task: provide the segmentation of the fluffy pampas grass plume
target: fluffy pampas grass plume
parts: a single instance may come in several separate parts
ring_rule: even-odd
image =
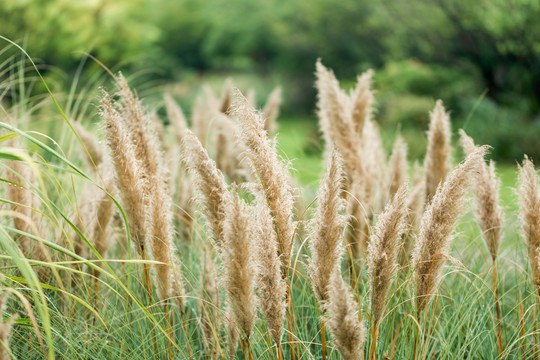
[[[143,254],[146,248],[147,238],[146,224],[147,225],[145,185],[142,161],[137,158],[134,145],[130,138],[129,133],[121,114],[113,105],[112,98],[103,90],[100,108],[100,114],[103,122],[102,126],[112,157],[115,173],[115,178],[128,222],[131,235],[134,241],[135,247],[139,254]]]
[[[363,356],[362,345],[365,339],[365,328],[363,324],[359,319],[358,311],[359,307],[350,289],[344,281],[337,268],[332,272],[331,284],[329,290],[329,294],[330,300],[327,306],[329,318],[327,323],[337,348],[344,360],[360,360]]]
[[[339,267],[342,252],[341,243],[341,239],[345,222],[345,218],[341,213],[344,207],[344,200],[341,195],[343,184],[343,176],[342,161],[340,156],[336,149],[334,149],[328,162],[326,174],[321,184],[317,195],[318,203],[317,211],[313,221],[313,226],[311,236],[310,245],[311,255],[310,270],[311,282],[315,293],[321,304],[325,304],[329,298],[328,293],[331,280],[331,275],[335,268]]]
[[[255,262],[255,240],[257,236],[254,226],[252,214],[245,202],[239,198],[236,187],[232,187],[231,196],[231,203],[227,212],[224,230],[223,265],[225,269],[225,285],[228,296],[228,303],[236,323],[244,339],[249,340],[253,327],[256,315],[255,281],[257,272]]]
[[[402,185],[395,194],[392,201],[387,205],[385,210],[378,218],[376,228],[368,248],[367,262],[370,288],[371,304],[372,338],[371,358],[375,359],[377,339],[379,327],[386,304],[386,297],[392,281],[397,271],[397,263],[400,247],[401,237],[405,230],[406,226],[406,218],[407,210],[406,206],[407,185]]]
[[[231,110],[231,115],[239,121],[240,137],[246,148],[246,155],[251,165],[253,177],[256,181],[265,195],[273,217],[279,243],[278,254],[282,263],[282,276],[286,278],[292,251],[295,225],[293,219],[294,194],[289,181],[289,174],[287,169],[280,161],[276,150],[269,138],[264,126],[264,118],[254,110],[244,96],[237,89]]]
[[[452,238],[451,234],[455,227],[465,202],[465,197],[474,173],[481,166],[486,149],[485,147],[480,147],[467,156],[464,162],[457,167],[438,188],[423,216],[420,231],[412,256],[412,263],[415,271],[416,289],[416,304],[418,316],[424,310],[437,289],[440,279],[442,267],[447,257],[447,252]]]
[[[450,142],[451,138],[451,130],[449,114],[445,110],[441,100],[438,100],[433,111],[430,114],[430,121],[428,133],[428,146],[424,162],[426,190],[426,200],[429,202],[436,192],[438,186],[445,178],[451,168],[450,161],[451,146]]]
[[[525,157],[522,164],[519,168],[518,180],[519,184],[520,215],[522,224],[522,232],[528,248],[529,258],[530,264],[532,271],[534,283],[539,294],[540,294],[540,200],[540,194],[539,179],[533,163],[528,157]]]
[[[225,215],[229,200],[229,193],[222,173],[218,170],[214,161],[209,158],[208,154],[197,137],[188,129],[183,137],[182,143],[183,159],[194,179],[196,186],[201,197],[201,203],[203,211],[211,231],[211,236],[219,251],[223,242],[223,231],[225,220]]]
[[[267,323],[272,339],[278,346],[278,352],[281,352],[281,338],[283,331],[283,324],[287,304],[285,300],[287,289],[287,285],[282,277],[281,268],[282,263],[280,258],[278,246],[277,235],[274,226],[274,221],[264,193],[257,191],[256,196],[257,227],[256,232],[258,239],[256,252],[259,266],[257,285],[258,291],[261,298],[260,305],[261,311]]]

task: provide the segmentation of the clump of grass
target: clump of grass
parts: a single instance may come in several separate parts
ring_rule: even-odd
[[[71,358],[236,358],[324,358],[362,359],[412,357],[451,359],[496,356],[507,358],[529,357],[536,348],[536,320],[536,307],[526,304],[539,293],[540,251],[537,238],[540,199],[538,176],[530,159],[520,167],[520,198],[522,222],[534,286],[522,286],[529,278],[514,270],[519,262],[519,245],[511,244],[517,251],[498,254],[502,236],[512,240],[510,226],[503,232],[502,210],[498,203],[499,186],[493,166],[483,162],[484,147],[477,148],[463,133],[467,159],[452,172],[442,177],[424,213],[427,179],[438,157],[451,161],[444,131],[446,112],[439,102],[432,113],[431,137],[445,140],[432,142],[433,152],[426,159],[426,171],[416,164],[408,186],[406,144],[398,135],[388,158],[373,111],[372,72],[364,73],[350,93],[341,89],[332,71],[318,64],[319,110],[326,143],[326,174],[321,178],[316,210],[304,209],[296,184],[277,153],[280,137],[272,138],[267,119],[276,118],[277,94],[270,94],[264,112],[255,112],[253,101],[232,90],[232,81],[226,81],[219,96],[207,85],[193,109],[191,129],[182,111],[169,95],[164,100],[170,123],[169,129],[145,97],[140,100],[121,75],[117,80],[118,91],[101,99],[100,111],[107,147],[101,148],[92,133],[78,134],[87,150],[74,148],[60,128],[58,140],[43,142],[39,127],[26,132],[0,121],[0,127],[12,132],[0,137],[0,157],[6,174],[0,192],[3,221],[0,225],[1,286],[25,301],[9,303],[3,318],[17,314],[21,319],[0,322],[0,340],[11,348],[6,356],[34,359],[47,351]],[[519,306],[504,306],[505,316],[491,314],[492,298],[483,261],[474,261],[466,272],[461,265],[445,273],[444,263],[457,253],[465,265],[479,256],[467,241],[468,221],[459,222],[464,233],[456,238],[459,252],[450,249],[455,227],[466,203],[469,187],[475,195],[477,221],[493,263],[493,292],[498,310],[498,297]],[[63,286],[62,277],[36,277],[33,272],[42,267],[77,276],[77,286]],[[357,267],[347,275],[341,264],[344,250],[362,239],[354,258]],[[143,260],[126,258],[124,216],[134,244]],[[496,260],[508,262],[500,280],[513,285],[497,288]],[[153,277],[132,271],[139,264],[156,270]],[[32,253],[41,244],[53,255],[40,259]],[[403,271],[396,277],[398,249],[403,248]],[[78,236],[79,250],[74,251],[69,244],[73,227]],[[302,232],[298,218],[311,220],[310,234]],[[409,333],[418,331],[421,352],[416,351]],[[364,354],[367,318],[370,325],[369,354]],[[444,275],[444,295],[432,302]],[[305,187],[304,198],[314,197],[314,188]],[[42,167],[37,180],[27,171]],[[7,140],[17,136],[26,140],[11,145]],[[358,231],[356,239],[347,231],[347,224]],[[198,207],[207,226],[199,226]],[[23,251],[23,239],[35,248]],[[365,265],[358,261],[366,247]],[[506,320],[518,316],[519,326]],[[410,267],[408,247],[414,248]],[[196,187],[200,201],[193,202]],[[431,302],[433,316],[427,321]],[[88,277],[96,286],[86,286]],[[72,114],[84,122],[84,115]],[[147,290],[139,285],[146,279]]]

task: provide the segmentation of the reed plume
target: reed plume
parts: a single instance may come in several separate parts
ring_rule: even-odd
[[[520,203],[520,215],[522,226],[523,237],[527,244],[530,265],[532,270],[533,278],[537,291],[540,295],[540,212],[540,191],[538,175],[533,163],[526,155],[522,164],[519,168],[518,178],[519,188],[518,190]]]
[[[420,232],[412,256],[412,262],[415,270],[416,280],[416,304],[418,316],[427,306],[431,298],[434,294],[439,284],[442,266],[447,258],[447,252],[452,238],[451,234],[455,227],[465,202],[465,196],[472,178],[473,172],[479,169],[487,147],[479,147],[466,157],[465,161],[449,174],[447,178],[434,195],[423,216]]]
[[[408,182],[408,177],[407,172],[408,168],[407,157],[407,145],[401,135],[398,135],[394,143],[392,152],[388,162],[389,170],[389,198],[392,199],[402,185]]]
[[[227,114],[232,103],[233,99],[233,83],[231,78],[227,78],[224,83],[221,95],[221,98],[219,102],[219,111],[224,114]]]
[[[97,190],[93,184],[89,184],[84,189],[78,203],[80,207],[75,218],[74,223],[78,230],[82,233],[91,241],[92,241],[96,251],[103,256],[108,248],[107,228],[114,212],[114,203],[107,192]],[[104,187],[113,197],[116,189],[114,183],[114,170],[108,161],[102,161],[97,169],[103,182]],[[88,249],[79,234],[77,232],[73,238],[74,249],[75,253],[85,258],[89,257]]]
[[[187,230],[191,221],[194,217],[194,213],[192,203],[193,193],[192,184],[193,182],[190,175],[184,167],[180,167],[178,163],[173,164],[176,170],[173,174],[171,185],[176,183],[176,185],[171,191],[176,193],[176,204],[182,211],[180,216],[184,219],[184,223],[182,227],[182,233],[187,236]],[[189,130],[186,118],[181,108],[173,99],[169,94],[165,94],[164,98],[166,106],[167,115],[171,124],[176,141],[177,144],[182,144],[183,138]]]
[[[264,128],[269,135],[274,134],[277,129],[277,122],[276,120],[279,114],[279,110],[282,100],[282,92],[281,87],[276,87],[270,94],[264,107],[262,111],[264,120]]]
[[[373,112],[374,96],[372,89],[371,91],[373,72],[371,69],[358,76],[356,86],[350,94],[350,98],[352,117],[356,132],[358,138],[363,138],[364,123],[371,118]]]
[[[188,238],[190,233],[190,229],[195,218],[195,209],[193,201],[195,194],[194,181],[192,175],[184,168],[182,167],[175,191],[176,195],[175,205],[179,208],[179,216],[181,223],[180,232],[185,236],[183,237]]]
[[[230,134],[237,132],[237,125],[231,118],[226,115],[216,112],[214,119],[216,126],[215,153],[216,165],[227,177],[230,181],[239,183],[244,181],[243,168],[241,162],[241,155],[242,150],[239,145]]]
[[[408,266],[410,262],[410,251],[413,240],[417,235],[419,233],[422,215],[424,210],[425,194],[425,184],[423,174],[418,161],[415,161],[413,168],[413,177],[412,184],[407,201],[406,208],[407,206],[407,219],[408,225],[405,233],[403,236],[402,250],[399,259],[399,264],[403,267]]]
[[[164,97],[166,108],[167,116],[173,129],[173,132],[175,136],[177,143],[180,144],[184,134],[188,127],[187,121],[183,112],[181,108],[174,100],[169,94],[165,94]]]
[[[159,173],[159,167],[162,157],[159,141],[152,125],[151,116],[146,115],[141,102],[129,86],[126,79],[120,74],[118,77],[118,83],[119,89],[117,93],[119,100],[113,104],[121,116],[119,117],[125,124],[131,141],[134,145],[135,155],[142,165],[141,175],[143,176],[144,187],[148,206],[149,202],[148,197],[152,191],[153,181],[166,181]]]
[[[195,103],[192,109],[191,118],[191,122],[192,128],[202,145],[202,146],[206,148],[209,128],[208,123],[209,119],[208,118],[209,107],[203,97],[200,96],[196,98]]]
[[[358,310],[359,306],[350,290],[341,277],[337,268],[333,270],[329,291],[329,301],[327,307],[329,318],[327,322],[337,348],[344,360],[358,360],[362,358],[362,345],[365,339],[365,328],[362,321],[359,319]]]
[[[256,252],[259,266],[257,284],[259,295],[262,300],[260,304],[261,311],[266,321],[272,339],[278,347],[278,351],[280,351],[280,343],[283,330],[284,317],[287,304],[285,300],[287,289],[286,282],[283,280],[281,271],[282,261],[279,254],[277,235],[274,225],[274,221],[265,194],[261,192],[256,192],[257,234],[258,239]]]
[[[249,104],[254,108],[258,107],[257,106],[256,97],[256,93],[255,89],[251,88],[249,88],[246,93],[246,98]]]
[[[499,195],[500,183],[495,174],[495,165],[491,160],[489,166],[483,161],[475,177],[475,184],[473,188],[476,203],[475,210],[476,219],[482,233],[483,238],[491,255],[493,268],[493,288],[497,318],[497,330],[496,334],[499,354],[503,352],[501,321],[501,312],[498,293],[496,259],[502,234],[503,215],[503,211],[499,204]],[[463,130],[460,130],[462,148],[468,155],[476,149],[473,139],[468,136]]]
[[[318,60],[316,66],[316,85],[318,92],[318,112],[320,127],[328,150],[332,144],[339,150],[342,156],[346,175],[346,180],[344,184],[344,194],[347,199],[347,213],[350,218],[350,225],[346,235],[347,245],[352,253],[349,259],[349,267],[351,274],[351,281],[354,287],[361,267],[357,262],[364,250],[369,236],[369,222],[372,212],[372,207],[374,195],[374,185],[376,184],[380,166],[377,162],[373,145],[377,146],[378,139],[371,136],[376,134],[372,123],[369,119],[372,104],[369,75],[364,76],[354,92],[349,96],[340,89],[339,84],[332,71],[328,69]],[[366,135],[366,130],[372,132]]]
[[[473,188],[476,202],[475,211],[477,222],[482,232],[482,236],[493,260],[496,259],[500,242],[502,235],[503,211],[499,203],[499,195],[500,183],[495,174],[495,165],[491,160],[488,167],[484,161],[476,173],[475,180],[475,185]],[[461,140],[462,145],[466,154],[472,153],[476,148],[472,139],[462,130],[460,130]]]
[[[344,207],[344,200],[341,196],[343,184],[343,178],[342,159],[336,149],[333,149],[327,166],[327,170],[324,178],[321,184],[317,195],[318,203],[317,211],[312,223],[312,228],[310,246],[312,256],[309,267],[312,286],[317,297],[321,304],[325,304],[330,299],[328,295],[332,271],[338,267],[342,252],[341,243],[341,239],[343,230],[346,220],[344,216],[340,214]]]
[[[339,83],[332,71],[323,66],[319,59],[316,64],[316,71],[317,79],[316,86],[318,90],[318,113],[322,132],[327,146],[334,144],[339,150],[343,157],[349,179],[354,178],[359,174],[357,179],[363,179],[364,170],[360,152],[359,140],[349,107],[349,97],[339,88]]]
[[[220,107],[220,99],[217,98],[216,95],[212,89],[208,84],[203,84],[202,86],[203,94],[203,98],[206,105],[206,109],[208,113],[213,113],[211,112],[219,111]],[[224,91],[226,89],[225,85],[224,87]]]
[[[367,119],[364,126],[364,135],[362,143],[362,158],[360,161],[364,161],[365,175],[365,191],[364,189],[365,198],[364,203],[370,217],[375,213],[381,211],[386,202],[386,191],[385,186],[387,175],[387,155],[383,145],[382,139],[379,127],[374,121]]]
[[[143,172],[143,166],[142,162],[136,155],[136,149],[129,135],[129,131],[120,113],[113,106],[110,96],[103,89],[100,107],[100,113],[103,123],[103,129],[107,142],[108,147],[110,148],[114,166],[116,183],[118,187],[128,222],[131,235],[134,241],[135,248],[141,256],[146,250],[147,236],[146,226],[147,226],[145,183]]]
[[[443,182],[451,167],[450,163],[451,143],[451,128],[449,115],[444,108],[441,100],[438,100],[433,111],[430,114],[430,121],[428,133],[428,146],[424,162],[426,191],[426,200],[429,202],[434,195],[439,184]]]
[[[104,258],[109,247],[109,233],[108,229],[110,221],[112,220],[115,208],[113,201],[109,195],[114,196],[116,195],[116,188],[114,184],[114,171],[111,165],[107,160],[98,166],[98,170],[102,175],[104,187],[109,193],[109,194],[103,191],[99,193],[97,200],[95,216],[95,220],[92,224],[91,232],[94,243],[95,250]],[[95,277],[99,276],[99,272],[93,271]]]
[[[223,263],[225,270],[225,285],[228,295],[228,303],[236,323],[244,339],[249,340],[253,327],[256,315],[256,298],[254,289],[256,278],[255,249],[256,245],[254,241],[256,235],[250,211],[244,201],[239,198],[237,188],[233,187],[231,191],[231,202],[226,215],[224,231]]]
[[[368,250],[367,263],[370,288],[371,302],[372,342],[371,358],[375,359],[377,341],[380,322],[386,306],[386,298],[388,291],[397,271],[397,263],[400,247],[401,249],[401,237],[406,228],[406,216],[407,212],[406,203],[407,185],[403,184],[398,190],[391,201],[387,205],[384,211],[378,218],[375,232],[372,237]]]
[[[156,180],[152,184],[152,196],[150,213],[152,214],[151,242],[152,258],[162,264],[155,265],[156,269],[156,279],[157,291],[159,298],[163,301],[167,301],[171,297],[172,285],[172,263],[173,245],[172,240],[173,234],[171,212],[171,206],[172,200],[163,181]],[[176,286],[181,286],[181,282],[177,282]]]
[[[201,324],[204,336],[206,340],[206,346],[210,353],[212,358],[216,358],[218,352],[217,345],[219,340],[218,337],[218,331],[220,327],[219,311],[220,307],[219,296],[219,292],[216,265],[211,255],[207,251],[201,259],[202,269],[201,267],[200,282],[202,285],[202,295],[199,301],[199,305],[201,313]]]
[[[407,206],[409,210],[409,221],[410,227],[414,234],[418,234],[420,228],[421,220],[423,213],[425,201],[425,181],[421,167],[417,160],[413,165],[413,171],[414,173],[412,181],[412,189],[411,189]]]
[[[367,264],[370,284],[372,321],[375,324],[379,324],[384,311],[387,292],[396,273],[397,269],[397,258],[401,244],[400,245],[401,236],[404,232],[406,228],[406,217],[407,211],[406,207],[407,191],[407,186],[405,184],[400,187],[391,201],[387,205],[383,213],[378,218],[376,228],[371,240],[368,250]]]
[[[279,243],[278,254],[282,263],[282,275],[286,278],[292,250],[295,224],[293,222],[293,191],[289,182],[289,174],[287,169],[280,161],[276,150],[269,139],[264,127],[264,119],[249,104],[242,94],[237,89],[231,111],[232,115],[237,118],[240,124],[240,137],[246,148],[246,155],[250,162],[253,176],[264,192],[273,217]]]
[[[203,147],[197,136],[187,129],[182,141],[183,157],[184,162],[193,176],[196,187],[202,197],[200,202],[203,208],[203,213],[207,221],[211,231],[211,236],[219,251],[223,242],[223,231],[225,220],[225,215],[229,200],[229,193],[222,173],[218,170],[214,161],[210,159],[207,152]]]

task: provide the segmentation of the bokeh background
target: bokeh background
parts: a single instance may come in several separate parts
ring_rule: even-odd
[[[284,93],[280,132],[299,132],[304,138],[301,151],[318,153],[315,107],[314,70],[317,57],[333,69],[344,86],[352,86],[357,74],[370,68],[375,70],[374,87],[377,91],[377,119],[389,140],[398,128],[409,142],[411,158],[423,156],[428,115],[436,99],[441,98],[451,113],[454,131],[462,127],[479,143],[493,145],[492,157],[502,162],[514,162],[526,153],[537,159],[540,155],[540,2],[536,0],[340,0],[204,0],[86,0],[1,0],[0,5],[0,34],[22,45],[39,65],[46,79],[56,86],[55,91],[69,88],[75,77],[81,84],[103,68],[90,55],[113,71],[122,70],[138,79],[137,87],[149,94],[166,89],[173,92],[188,113],[194,97],[204,82],[219,90],[224,79],[231,76],[240,88],[255,88],[260,104],[275,85],[281,85]],[[2,50],[0,57],[7,59],[18,51],[12,47]],[[293,145],[298,142],[295,136],[283,139]],[[0,72],[0,79],[9,77],[9,72]],[[43,91],[37,84],[33,91]]]

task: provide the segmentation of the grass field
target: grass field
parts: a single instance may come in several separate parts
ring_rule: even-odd
[[[139,257],[124,224],[129,208],[114,193],[114,215],[107,233],[108,251],[100,254],[93,239],[86,235],[90,222],[77,225],[89,195],[103,194],[101,173],[84,161],[85,150],[71,128],[72,120],[65,117],[47,100],[36,109],[3,108],[0,138],[0,165],[2,169],[0,238],[3,294],[11,294],[3,311],[4,324],[13,319],[8,355],[20,359],[175,359],[234,358],[277,359],[276,343],[270,337],[266,322],[258,314],[249,342],[242,342],[229,353],[233,337],[234,320],[226,305],[228,294],[221,279],[225,273],[223,261],[216,254],[209,239],[209,230],[199,205],[194,218],[187,221],[175,195],[172,208],[174,263],[169,267],[184,283],[185,293],[173,293],[168,300],[160,299],[155,285],[149,277],[159,263]],[[419,320],[415,317],[414,292],[414,273],[408,264],[400,268],[390,289],[375,355],[377,359],[408,359],[414,356],[423,359],[532,359],[538,351],[538,301],[528,262],[527,246],[520,235],[519,208],[515,191],[517,168],[510,164],[500,164],[496,170],[502,181],[501,202],[505,211],[503,237],[497,262],[503,350],[500,354],[497,345],[491,257],[468,205],[458,225],[437,295]],[[284,359],[340,359],[332,334],[320,332],[325,318],[312,289],[307,269],[311,254],[308,244],[311,239],[306,230],[317,205],[313,204],[324,168],[322,157],[323,149],[315,116],[311,119],[283,118],[278,121],[277,150],[283,159],[290,161],[292,174],[303,189],[303,207],[308,209],[294,245],[288,279],[291,301],[287,308],[289,316],[281,340]],[[26,206],[35,217],[35,229],[24,231],[14,226],[12,207],[18,203],[10,196],[9,188],[20,184],[31,192],[35,202]],[[370,334],[369,276],[363,260],[358,286],[353,294],[359,305],[358,313]],[[22,236],[47,247],[50,258],[37,260],[25,257],[19,241]],[[37,180],[15,174],[21,184],[7,179],[13,160],[31,169]],[[100,139],[99,146],[104,148],[103,126],[85,120],[81,123]],[[88,252],[81,256],[75,249],[78,235]],[[372,339],[369,335],[363,345],[364,357],[368,358]],[[176,146],[173,136],[165,132],[165,142],[170,149]],[[463,158],[457,150],[454,155],[455,165]],[[341,272],[347,277],[347,267],[344,259]],[[182,297],[183,311],[174,300]],[[10,143],[13,138],[21,142],[17,145]]]

